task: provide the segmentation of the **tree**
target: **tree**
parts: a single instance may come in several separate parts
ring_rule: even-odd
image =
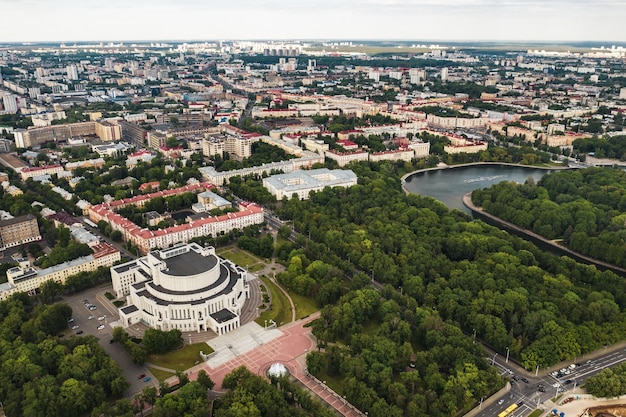
[[[197,382],[201,384],[204,388],[211,391],[215,384],[204,369],[203,369],[199,371],[197,378]]]
[[[118,242],[120,242],[122,239],[122,233],[118,230],[114,230],[113,232],[112,230],[110,237],[113,241]]]

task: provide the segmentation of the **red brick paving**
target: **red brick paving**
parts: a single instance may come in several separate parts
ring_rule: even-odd
[[[338,411],[345,416],[362,416],[363,414],[356,410],[348,403],[322,384],[316,381],[311,377],[304,374],[306,352],[315,347],[314,338],[311,334],[311,328],[304,325],[319,317],[319,311],[305,319],[291,323],[280,328],[283,335],[229,361],[213,369],[208,364],[204,363],[193,368],[190,378],[194,380],[199,369],[204,369],[215,383],[215,391],[221,391],[224,377],[234,369],[241,366],[245,366],[252,372],[259,375],[265,375],[265,371],[275,362],[279,362],[286,366],[294,377]]]

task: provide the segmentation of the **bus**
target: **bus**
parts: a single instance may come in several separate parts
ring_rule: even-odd
[[[516,404],[512,404],[503,411],[497,415],[499,416],[497,417],[506,417],[515,411],[518,407],[518,405]]]

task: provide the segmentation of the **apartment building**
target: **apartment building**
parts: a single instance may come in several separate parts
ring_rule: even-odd
[[[111,267],[117,262],[121,260],[121,254],[116,248],[106,243],[101,243],[93,247],[94,254],[82,257],[43,269],[38,270],[29,264],[29,262],[22,262],[19,266],[12,268],[7,271],[7,283],[0,285],[0,300],[4,300],[14,293],[21,292],[32,294],[36,293],[42,284],[52,280],[64,285],[68,277],[83,272],[91,272],[96,270],[101,267]]]
[[[38,227],[37,218],[31,214],[17,217],[12,219],[4,220],[0,220],[0,250],[4,250],[8,248],[18,246],[24,244],[41,240],[41,236]]]

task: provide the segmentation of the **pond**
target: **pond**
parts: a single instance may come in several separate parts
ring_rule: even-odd
[[[543,175],[556,171],[558,169],[547,169],[501,164],[474,164],[419,172],[408,176],[404,185],[407,191],[425,196],[430,196],[442,202],[451,209],[456,208],[470,214],[469,210],[463,205],[462,200],[463,195],[476,189],[488,188],[492,185],[502,181],[510,181],[523,183],[531,176],[535,181],[539,181]]]

